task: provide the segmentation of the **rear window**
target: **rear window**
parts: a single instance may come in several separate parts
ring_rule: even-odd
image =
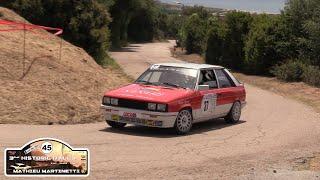
[[[217,69],[219,70],[215,70],[218,82],[219,82],[220,88],[223,88],[234,87],[235,85],[227,73],[222,69]]]

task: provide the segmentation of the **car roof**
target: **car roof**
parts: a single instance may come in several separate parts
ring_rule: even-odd
[[[152,65],[154,66],[161,66],[178,67],[184,68],[197,69],[206,69],[210,68],[219,69],[224,68],[221,66],[205,64],[188,63],[187,62],[185,63],[162,63]]]

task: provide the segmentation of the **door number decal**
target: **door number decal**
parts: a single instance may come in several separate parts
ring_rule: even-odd
[[[216,94],[207,94],[203,96],[201,108],[203,113],[208,114],[206,113],[210,114],[208,113],[213,113],[216,106],[217,96]]]

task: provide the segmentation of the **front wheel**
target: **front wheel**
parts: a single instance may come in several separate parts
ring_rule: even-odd
[[[117,122],[111,121],[106,121],[108,125],[112,127],[113,128],[119,129],[124,127],[125,125],[126,127],[126,123]]]
[[[175,124],[175,129],[177,134],[182,135],[187,133],[191,130],[192,126],[193,120],[192,116],[191,111],[187,110],[184,110],[180,111],[177,117]]]
[[[240,120],[241,114],[241,103],[237,101],[237,102],[234,103],[229,113],[225,118],[225,121],[228,123],[236,123]]]

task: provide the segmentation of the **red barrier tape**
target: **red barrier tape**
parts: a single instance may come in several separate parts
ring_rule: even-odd
[[[0,25],[3,25],[12,26],[12,28],[6,29],[0,29],[0,31],[15,31],[24,30],[28,30],[32,31],[34,29],[41,29],[49,31],[58,31],[53,35],[59,35],[63,33],[63,29],[59,28],[48,27],[44,26],[29,24],[24,23],[20,22],[16,22],[4,20],[0,20]]]

